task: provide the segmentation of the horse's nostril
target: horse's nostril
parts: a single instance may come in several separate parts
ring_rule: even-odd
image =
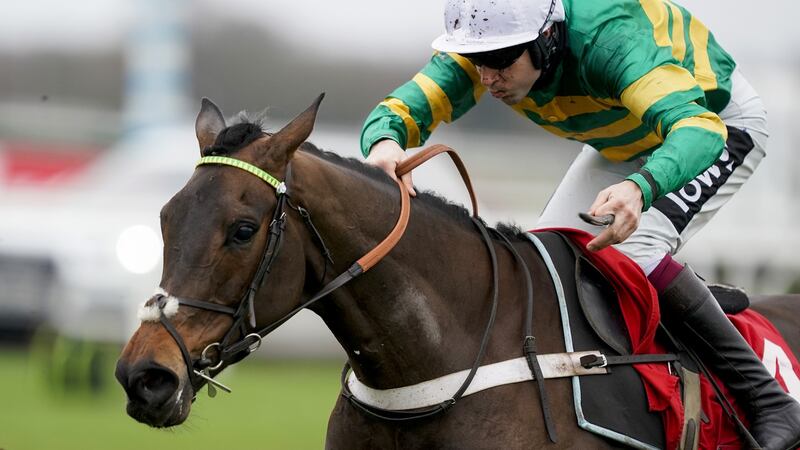
[[[177,376],[171,371],[165,368],[155,367],[152,366],[131,375],[129,388],[126,389],[130,400],[150,407],[157,407],[162,405],[173,396],[178,387],[179,383]]]
[[[148,370],[141,376],[140,381],[143,388],[150,391],[154,391],[158,389],[165,384],[170,382],[170,375],[164,371],[160,370]]]

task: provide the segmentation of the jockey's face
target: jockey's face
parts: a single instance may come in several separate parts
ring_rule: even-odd
[[[527,49],[511,65],[503,69],[494,69],[484,66],[476,66],[480,76],[481,82],[489,91],[492,96],[499,99],[508,105],[512,105],[517,103],[527,96],[533,85],[538,79],[541,74],[540,70],[534,68]]]

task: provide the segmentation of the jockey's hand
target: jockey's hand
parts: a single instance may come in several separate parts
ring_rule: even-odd
[[[614,215],[614,222],[587,244],[587,248],[591,251],[598,251],[610,245],[621,243],[627,239],[638,227],[643,205],[642,192],[638,185],[632,181],[626,180],[620,183],[611,186],[601,191],[597,196],[588,213],[595,216],[610,214]]]
[[[365,161],[366,163],[380,168],[386,172],[392,179],[398,180],[395,172],[398,164],[407,158],[406,153],[398,143],[390,139],[384,139],[374,144],[371,148],[368,156]],[[411,171],[401,177],[401,180],[406,187],[411,196],[417,196],[412,183]]]

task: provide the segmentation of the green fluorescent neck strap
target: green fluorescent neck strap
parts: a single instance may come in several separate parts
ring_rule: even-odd
[[[198,162],[196,166],[207,164],[219,164],[232,166],[246,171],[258,177],[276,189],[279,193],[286,188],[280,187],[283,183],[265,171],[251,164],[234,158],[219,156],[207,156],[201,158]]]

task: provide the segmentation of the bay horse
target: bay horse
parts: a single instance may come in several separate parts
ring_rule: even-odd
[[[127,343],[118,361],[116,376],[128,395],[127,411],[134,419],[154,427],[172,427],[186,421],[194,396],[204,384],[221,387],[212,377],[261,341],[249,332],[284,319],[365,253],[385,238],[401,209],[399,186],[380,170],[321,151],[307,143],[321,98],[274,135],[262,132],[260,125],[246,121],[228,126],[218,108],[205,98],[195,126],[202,157],[232,157],[248,165],[200,164],[186,184],[162,209],[161,222],[164,245],[164,267],[158,293],[146,303],[141,325]],[[486,245],[466,210],[425,192],[411,202],[410,222],[400,242],[373,269],[309,306],[327,325],[347,354],[348,362],[359,381],[378,390],[411,385],[470,368],[482,343],[482,331],[493,308],[491,301],[495,282],[502,293],[481,365],[519,357],[526,316],[525,273],[509,249],[495,234],[490,243],[495,248],[499,278],[495,281]],[[619,444],[578,428],[569,379],[545,380],[559,439],[555,446],[547,438],[537,383],[508,384],[462,398],[445,413],[414,421],[384,421],[364,413],[341,395],[329,418],[326,449],[427,449],[616,448]],[[500,227],[531,272],[536,309],[532,319],[540,353],[565,351],[555,292],[541,255],[511,227]],[[800,299],[787,297],[756,304],[783,332],[796,354],[800,344]],[[223,356],[219,342],[236,342]],[[280,246],[270,236],[280,233]]]

